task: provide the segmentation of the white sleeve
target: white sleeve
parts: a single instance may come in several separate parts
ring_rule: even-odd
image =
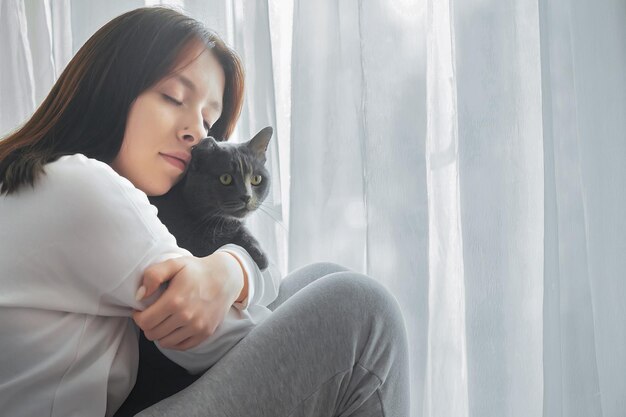
[[[157,217],[157,209],[149,203],[145,193],[135,187],[125,178],[120,176],[105,163],[76,154],[46,165],[46,172],[33,195],[45,205],[47,222],[39,228],[41,236],[38,243],[44,253],[30,253],[31,268],[39,268],[46,273],[46,282],[33,285],[36,291],[49,292],[54,288],[53,296],[43,294],[42,301],[60,304],[47,306],[65,311],[106,316],[132,316],[133,309],[143,310],[158,298],[162,290],[138,303],[135,299],[135,294],[142,281],[144,270],[149,266],[173,257],[191,256],[190,252],[178,246],[175,239]]]
[[[247,273],[248,279],[248,297],[241,302],[232,304],[240,310],[244,310],[250,305],[258,305],[267,306],[277,298],[280,284],[282,278],[280,272],[274,263],[270,259],[269,266],[262,272],[256,263],[244,248],[235,244],[226,244],[215,251],[225,251],[237,257]]]

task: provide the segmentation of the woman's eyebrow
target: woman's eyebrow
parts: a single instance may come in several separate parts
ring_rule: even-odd
[[[175,78],[181,82],[182,84],[196,94],[197,90],[196,85],[188,78],[183,75],[179,74],[178,74],[173,77]],[[209,105],[214,108],[215,111],[220,112],[222,111],[222,107],[219,103],[215,101],[210,101]]]

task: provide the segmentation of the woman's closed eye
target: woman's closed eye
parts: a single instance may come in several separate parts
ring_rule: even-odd
[[[178,106],[182,105],[183,103],[179,101],[168,95],[164,94],[161,95],[166,99],[166,100],[171,102]]]
[[[180,106],[183,105],[183,102],[181,102],[168,95],[164,94],[161,95],[168,101],[176,105],[176,106]],[[211,129],[211,127],[207,122],[203,120],[203,123],[208,135]]]

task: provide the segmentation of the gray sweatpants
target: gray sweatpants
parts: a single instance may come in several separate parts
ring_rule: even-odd
[[[396,300],[384,286],[370,277],[331,263],[315,263],[294,271],[283,279],[277,299],[269,307],[274,313],[256,327],[198,380],[185,389],[141,412],[138,416],[284,417],[347,417],[409,417],[409,376],[408,349],[405,323]]]

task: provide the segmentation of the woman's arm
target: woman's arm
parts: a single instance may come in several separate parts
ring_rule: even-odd
[[[167,289],[162,293],[156,302],[143,311],[134,312],[133,317],[138,326],[143,329],[147,339],[157,341],[162,348],[181,350],[186,350],[196,346],[214,333],[235,301],[241,294],[243,285],[244,273],[238,260],[231,254],[224,251],[218,251],[206,257],[198,258],[192,256],[173,259],[154,265],[146,269],[143,275],[143,284],[138,291],[138,295],[150,296],[164,283],[168,283]]]
[[[170,285],[158,301],[143,312],[135,312],[133,318],[149,340],[158,340],[162,348],[181,350],[186,350],[194,347],[213,334],[222,321],[231,304],[240,310],[245,310],[252,299],[253,304],[268,305],[277,297],[280,277],[273,265],[262,273],[246,250],[237,245],[229,244],[221,247],[215,253],[204,258],[185,257],[163,262],[147,269],[144,273],[143,283],[138,292],[138,300],[148,297],[164,283],[170,280],[190,280],[187,286],[182,284]],[[191,322],[191,330],[172,333],[173,329],[181,325],[179,320],[166,319],[177,314]],[[180,294],[193,294],[188,288],[199,288],[198,297],[181,300],[181,306],[171,301]],[[241,288],[234,301],[230,302],[232,295],[227,293],[231,288]],[[222,280],[208,280],[209,273],[219,275]],[[220,310],[220,304],[229,307]],[[198,260],[200,265],[193,265]],[[217,262],[226,264],[213,265]],[[243,284],[238,284],[243,278]]]
[[[60,201],[58,212],[48,203],[35,249],[41,249],[47,256],[23,254],[33,268],[45,270],[45,283],[21,283],[42,294],[35,299],[43,301],[36,307],[104,316],[132,316],[134,311],[144,311],[161,299],[166,290],[165,284],[139,301],[135,297],[147,269],[165,262],[184,263],[183,258],[193,258],[189,252],[177,246],[174,238],[156,216],[156,208],[150,204],[145,194],[133,187],[131,183],[117,174],[106,164],[78,155],[71,155],[47,165],[46,173],[38,187],[40,201]],[[202,287],[215,302],[210,306],[229,323],[216,329],[207,320],[204,327],[216,331],[199,345],[186,351],[169,350],[171,359],[192,371],[207,368],[216,356],[238,337],[243,337],[258,318],[245,311],[252,306],[267,305],[276,298],[280,281],[279,275],[259,271],[254,262],[244,249],[235,245],[226,245],[215,252],[227,251],[231,254],[215,253],[212,259],[221,259],[210,267],[206,264],[188,268],[185,273],[195,279],[170,279],[167,289],[179,294],[168,299],[182,306],[181,300],[196,298],[198,304],[207,299],[192,283],[213,282],[213,291],[210,285]],[[240,312],[231,306],[243,293],[243,274],[241,263],[248,277],[247,303]],[[194,318],[180,313],[173,318],[185,321],[191,327]],[[47,259],[55,259],[56,265],[47,264]],[[45,296],[52,291],[60,297]],[[233,258],[233,254],[239,257],[241,264]],[[206,310],[204,316],[214,316]],[[224,349],[215,351],[222,344]]]
[[[193,374],[201,373],[213,365],[229,350],[252,330],[254,326],[270,313],[266,306],[276,299],[281,279],[281,273],[271,259],[268,268],[261,272],[252,258],[245,249],[233,244],[229,244],[222,247],[217,251],[228,251],[235,256],[241,257],[240,263],[247,269],[246,273],[249,277],[250,291],[243,305],[239,306],[235,303],[236,309],[231,308],[227,312],[222,323],[211,335],[194,347],[184,350],[174,350],[163,347],[159,341],[155,341],[156,346],[167,357]]]

